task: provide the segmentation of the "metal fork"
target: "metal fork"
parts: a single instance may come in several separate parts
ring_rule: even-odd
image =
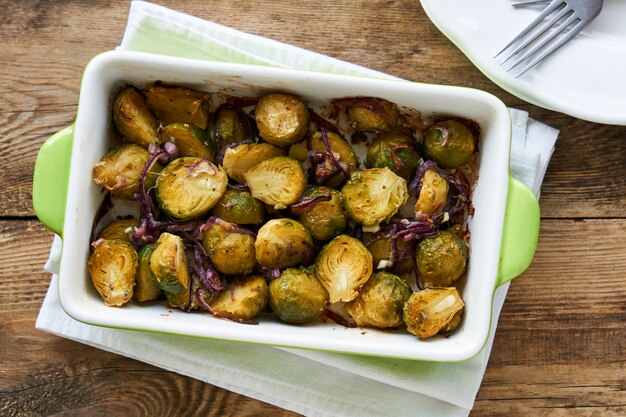
[[[556,50],[573,38],[597,16],[602,8],[604,0],[551,0],[539,16],[535,19],[498,53],[494,58],[498,57],[505,51],[516,45],[502,63],[503,64],[515,57],[507,71],[511,71],[523,63],[527,63],[514,77],[519,77]],[[513,6],[524,6],[549,2],[545,0],[531,0],[517,3]],[[534,31],[528,37],[524,38],[530,31]],[[554,38],[563,33],[559,39]],[[546,34],[550,28],[554,30]]]

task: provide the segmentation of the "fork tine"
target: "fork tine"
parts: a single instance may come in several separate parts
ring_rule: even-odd
[[[535,53],[546,46],[553,39],[560,34],[573,23],[577,20],[579,20],[578,15],[574,13],[560,25],[551,33],[540,41],[527,51],[525,51],[507,71],[509,71],[513,69],[519,65]]]
[[[564,3],[564,0],[553,0],[542,12],[542,13],[536,18],[524,29],[511,41],[499,52],[493,57],[496,58],[500,55],[512,45],[520,39],[530,31],[534,27],[546,17]]]
[[[569,32],[548,48],[543,51],[529,62],[514,78],[518,78],[546,57],[558,49],[566,43],[577,35],[586,25],[579,21]]]
[[[573,10],[571,8],[566,6],[559,11],[556,15],[549,20],[539,25],[533,36],[531,36],[515,48],[502,63],[502,64],[506,63],[510,59],[528,46],[533,42],[534,42],[544,33],[551,27],[553,27],[558,21]],[[518,58],[518,62],[524,59],[523,57]],[[541,45],[545,45],[545,43],[541,43]],[[524,54],[524,56],[528,56],[528,54]]]
[[[513,7],[518,7],[529,6],[544,3],[549,3],[550,0],[530,0],[526,1],[522,1],[517,3],[512,4]]]

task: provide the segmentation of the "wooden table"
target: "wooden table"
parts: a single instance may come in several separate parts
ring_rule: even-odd
[[[264,0],[246,2],[191,0],[184,3],[162,1],[165,5],[251,33],[286,42],[415,81],[471,86],[493,93],[510,106],[526,110],[533,117],[562,130],[543,188],[541,235],[535,259],[529,270],[513,282],[500,320],[491,358],[472,416],[626,416],[625,330],[626,314],[626,127],[594,124],[532,106],[503,91],[480,73],[458,49],[431,24],[417,1],[350,0],[286,1]],[[124,415],[292,416],[296,414],[198,381],[38,331],[33,326],[51,277],[42,268],[53,236],[34,217],[31,201],[32,170],[38,149],[46,138],[74,121],[80,81],[84,66],[95,54],[112,49],[121,41],[129,5],[127,1],[5,1],[0,2],[0,33],[2,56],[0,63],[0,166],[4,167],[0,187],[0,415]]]

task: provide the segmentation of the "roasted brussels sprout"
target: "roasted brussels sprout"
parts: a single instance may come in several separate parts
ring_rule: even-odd
[[[123,219],[118,219],[111,222],[104,228],[98,233],[98,238],[110,240],[115,239],[120,239],[132,244],[130,236],[134,231],[134,229],[138,224],[138,220],[135,218],[125,218]]]
[[[128,87],[120,92],[113,101],[113,122],[122,136],[129,142],[148,148],[150,144],[159,145],[160,141],[157,131],[159,126],[157,121],[146,105],[146,101],[143,95],[138,91],[132,87]]]
[[[222,196],[226,190],[228,179],[224,170],[204,158],[184,157],[170,162],[161,172],[156,182],[156,198],[161,210],[174,219],[185,220],[194,218],[206,213],[213,207]]]
[[[107,306],[121,306],[130,301],[133,295],[135,281],[135,277],[138,265],[138,255],[134,248],[128,243],[122,240],[115,239],[113,240],[99,240],[87,263],[93,284]]]
[[[387,221],[408,201],[408,190],[406,181],[387,168],[374,168],[355,171],[348,182],[341,190],[344,200],[345,207],[349,216],[367,228],[375,227],[383,221]]]
[[[368,148],[365,163],[366,168],[380,168],[387,167],[395,173],[408,181],[412,180],[417,170],[421,156],[415,147],[417,144],[410,131],[406,129],[394,128],[395,129],[379,134]]]
[[[211,212],[214,215],[228,222],[238,224],[259,224],[263,222],[265,214],[263,203],[256,199],[247,191],[231,190],[227,190],[222,197],[213,208]]]
[[[441,168],[450,169],[456,168],[465,163],[469,160],[475,149],[475,138],[469,128],[459,121],[452,119],[438,122],[431,126],[426,133],[423,143],[423,151],[426,158],[435,161]]]
[[[267,302],[269,294],[268,287],[264,278],[259,275],[250,275],[242,277],[237,277],[232,280],[218,297],[209,304],[214,314],[240,320],[250,320],[260,313],[265,306]]]
[[[362,97],[354,100],[347,109],[348,122],[355,131],[362,132],[367,132],[386,131],[397,125],[400,113],[397,105],[381,98]]]
[[[413,293],[404,306],[403,313],[405,322],[409,332],[421,338],[427,338],[433,336],[441,331],[449,331],[457,327],[460,321],[460,313],[464,307],[464,303],[459,294],[456,288],[441,288],[439,289],[427,289]]]
[[[300,221],[309,229],[313,238],[320,240],[328,240],[333,238],[340,234],[345,230],[347,223],[347,218],[343,210],[341,197],[341,193],[336,190],[326,187],[320,187],[314,186],[308,188],[303,196],[300,204],[304,204],[310,200],[311,205],[299,210],[305,210],[299,216]],[[329,200],[325,200],[315,202],[316,199],[321,197],[329,197]]]
[[[154,247],[153,243],[142,247],[138,254],[138,267],[136,277],[136,283],[133,298],[140,302],[158,299],[161,293],[161,290],[150,268],[150,260]]]
[[[188,288],[178,293],[163,291],[168,307],[173,308],[178,308],[182,310],[189,311],[197,309],[201,307],[201,303],[207,305],[217,296],[217,292],[210,291],[203,288],[200,279],[197,275],[190,276],[190,282]],[[198,299],[202,297],[202,302]]]
[[[350,301],[356,298],[359,290],[369,279],[373,271],[373,259],[371,254],[359,240],[346,235],[340,235],[328,243],[321,251],[315,261],[315,275],[329,293],[331,303],[342,301]]]
[[[241,183],[245,183],[244,174],[250,169],[261,162],[274,157],[285,155],[285,151],[273,145],[266,143],[256,143],[254,144],[242,144],[225,150],[222,164],[229,177]]]
[[[310,270],[302,268],[288,268],[281,273],[280,277],[272,280],[269,285],[269,302],[272,309],[283,322],[300,324],[312,321],[321,315],[327,307],[329,296],[327,292]]]
[[[186,259],[185,248],[181,237],[168,233],[162,233],[157,240],[149,261],[150,269],[160,288],[166,291],[174,293],[179,293],[183,292],[189,288],[189,278]]]
[[[134,199],[134,194],[139,191],[139,181],[141,173],[146,163],[150,157],[150,153],[144,148],[140,146],[132,144],[127,144],[115,148],[102,158],[99,162],[94,165],[92,173],[94,182],[100,185],[109,191],[114,195],[128,199]],[[154,185],[157,177],[157,173],[162,166],[155,164],[151,171],[146,177],[145,187],[148,189]]]
[[[382,328],[399,327],[403,322],[403,311],[404,305],[411,295],[412,291],[410,287],[404,280],[397,276],[387,272],[380,272],[373,275],[363,286],[354,300],[346,304],[345,308],[348,313],[355,321],[358,326]]]
[[[258,199],[267,204],[272,206],[276,209],[283,209],[297,202],[305,191],[307,184],[307,180],[303,170],[299,162],[294,159],[283,156],[278,156],[259,163],[243,175],[253,197]]]
[[[358,162],[356,156],[350,144],[343,139],[340,135],[332,132],[326,132],[327,138],[333,156],[346,173],[350,174],[358,168]],[[308,147],[310,141],[310,146],[313,151],[319,154],[324,154],[328,155],[328,150],[324,142],[322,133],[318,131],[313,134],[310,139],[298,143],[291,146],[289,150],[289,156],[296,159],[301,162],[307,163],[310,161]],[[316,178],[321,179],[324,184],[330,187],[335,188],[341,185],[346,179],[343,173],[332,174],[336,171],[332,161],[327,157],[322,159],[315,168]]]
[[[187,123],[181,123],[177,122],[166,125],[161,131],[161,135],[163,142],[171,142],[176,145],[178,152],[178,156],[183,157],[197,157],[211,160],[215,157],[216,151],[216,147],[215,143],[206,132],[195,125]]]
[[[283,147],[291,145],[301,140],[308,132],[310,120],[310,116],[306,105],[297,97],[292,95],[280,93],[271,93],[261,98],[258,103],[255,109],[255,117],[260,137],[272,144]]]
[[[209,122],[208,131],[210,136],[220,149],[227,145],[244,141],[250,139],[254,139],[256,134],[256,130],[252,119],[245,114],[241,109],[229,104],[221,104],[218,108],[211,116]]]
[[[220,223],[213,223],[204,231],[202,243],[212,263],[219,272],[230,275],[241,274],[247,274],[251,272],[256,264],[255,249],[255,237],[249,234],[238,233],[231,228],[225,227]],[[226,226],[231,224],[224,222]]]
[[[468,249],[465,243],[456,235],[447,231],[440,231],[437,236],[424,239],[418,244],[417,253],[417,266],[419,271],[419,275],[423,285],[428,288],[445,287],[451,286],[465,272],[468,254]]]
[[[395,239],[395,259],[392,259],[392,239],[383,238],[374,240],[367,244],[367,248],[373,256],[373,265],[375,270],[385,269],[400,274],[408,273],[413,271],[413,262],[412,258],[415,251],[414,246],[412,241],[404,241],[401,237]],[[364,241],[368,241],[370,237],[367,233],[364,238]]]
[[[440,175],[435,169],[427,169],[424,174],[422,185],[419,195],[415,205],[415,210],[416,216],[422,213],[426,214],[432,217],[435,214],[441,212],[444,208],[447,202],[449,187],[447,180]]]
[[[297,265],[307,261],[312,252],[313,239],[305,227],[297,221],[285,218],[271,220],[264,224],[258,232],[255,245],[257,263],[267,268],[276,269],[284,268]]]
[[[146,91],[147,105],[162,122],[167,123],[174,123],[176,122],[194,124],[203,130],[207,127],[209,115],[209,94],[202,92],[182,87],[172,86],[157,83]]]

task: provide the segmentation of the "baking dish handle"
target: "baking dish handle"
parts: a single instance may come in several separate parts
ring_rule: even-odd
[[[32,196],[34,211],[42,223],[54,232],[61,236],[64,224],[70,164],[74,131],[74,124],[48,138],[40,149],[37,156],[34,170]]]
[[[532,261],[538,241],[540,218],[540,208],[536,197],[528,187],[514,178],[509,177],[509,182],[507,200],[500,253],[499,268],[496,285],[499,286],[522,274],[528,267]]]

